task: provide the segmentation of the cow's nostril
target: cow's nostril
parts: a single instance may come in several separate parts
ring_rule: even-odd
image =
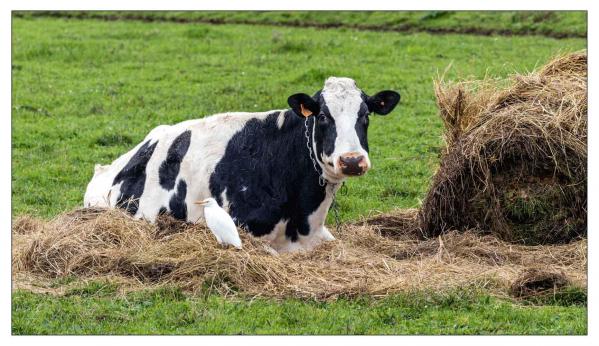
[[[349,155],[345,156],[339,156],[339,164],[343,173],[349,175],[360,175],[364,173],[366,169],[366,161],[364,155]]]
[[[362,161],[364,160],[364,156],[360,155],[361,156],[341,156],[340,158],[340,162],[343,164],[348,165],[357,164]]]

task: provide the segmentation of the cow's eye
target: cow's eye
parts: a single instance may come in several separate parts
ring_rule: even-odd
[[[320,113],[317,117],[317,119],[320,124],[324,124],[328,123],[328,119],[324,113]]]

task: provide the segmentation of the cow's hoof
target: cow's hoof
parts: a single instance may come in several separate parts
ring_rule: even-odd
[[[321,231],[321,235],[320,236],[322,240],[327,241],[332,241],[336,239],[330,232],[326,227],[323,227]]]

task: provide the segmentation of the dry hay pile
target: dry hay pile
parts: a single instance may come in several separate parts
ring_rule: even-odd
[[[243,250],[219,247],[212,234],[202,224],[192,225],[165,218],[154,224],[134,219],[120,210],[80,209],[48,221],[24,217],[17,218],[13,224],[13,287],[57,293],[65,293],[70,286],[57,284],[74,275],[80,280],[109,280],[117,283],[124,291],[172,284],[196,295],[211,289],[225,295],[239,293],[250,296],[289,297],[324,299],[362,295],[382,296],[395,292],[417,290],[443,290],[468,287],[484,288],[498,295],[507,296],[529,270],[538,270],[561,279],[541,288],[553,290],[568,285],[586,287],[586,257],[587,245],[585,240],[554,246],[528,246],[509,244],[491,236],[483,236],[468,232],[454,232],[424,241],[414,231],[417,210],[404,211],[395,215],[343,226],[335,235],[338,240],[318,246],[314,251],[274,256],[265,248],[264,243],[242,232]],[[407,227],[389,229],[389,219]],[[528,279],[524,287],[535,289]]]
[[[510,86],[503,88],[490,81],[463,83],[436,83],[437,101],[444,124],[447,147],[442,156],[440,167],[425,198],[419,215],[420,227],[426,236],[435,236],[447,230],[474,228],[487,231],[509,241],[533,244],[564,243],[587,235],[587,56],[585,51],[558,57],[536,72],[525,75],[515,75],[509,81]]]

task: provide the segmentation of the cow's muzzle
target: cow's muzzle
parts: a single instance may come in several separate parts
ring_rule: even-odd
[[[339,157],[338,163],[342,173],[346,175],[353,176],[359,176],[364,174],[368,169],[368,164],[366,158],[362,154],[355,152],[350,152],[344,154]]]

